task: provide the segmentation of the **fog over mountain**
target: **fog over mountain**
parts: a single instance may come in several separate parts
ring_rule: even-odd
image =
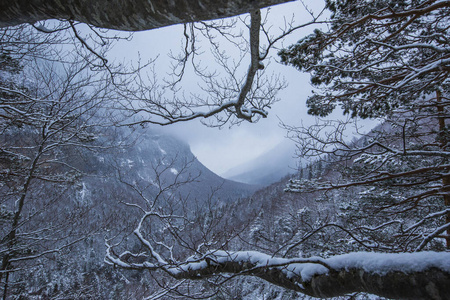
[[[222,174],[223,177],[231,180],[249,184],[265,186],[278,181],[282,178],[297,171],[299,159],[295,155],[295,144],[290,140],[286,139],[272,149],[252,160],[237,167],[235,167]]]
[[[218,189],[215,193],[215,198],[225,201],[230,201],[240,197],[244,197],[248,196],[256,190],[256,187],[246,184],[225,179],[212,172],[201,163],[192,153],[188,144],[170,135],[161,134],[157,131],[149,130],[143,130],[137,134],[136,141],[131,145],[108,157],[99,154],[99,162],[114,159],[115,163],[119,167],[122,174],[130,182],[140,181],[152,183],[155,179],[157,169],[164,181],[169,182],[174,182],[178,176],[178,180],[183,180],[190,176],[193,180],[187,184],[180,187],[180,194],[189,194],[191,198],[201,201],[208,197],[211,193],[211,189]],[[99,165],[95,168],[98,172],[102,172],[103,167]]]

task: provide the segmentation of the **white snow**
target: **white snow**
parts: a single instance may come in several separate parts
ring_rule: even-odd
[[[84,201],[86,197],[89,193],[89,191],[86,186],[84,182],[82,184],[82,188],[79,192],[79,194],[82,202],[83,201]]]
[[[361,252],[356,252],[332,257],[324,261],[333,268],[360,268],[366,271],[378,274],[383,275],[391,271],[401,271],[405,273],[418,272],[434,267],[445,271],[450,272],[450,252],[426,252],[404,253],[383,253]]]
[[[161,147],[159,144],[159,143],[157,143],[158,148],[160,152],[164,155],[165,155],[168,153],[162,148]]]
[[[129,168],[132,168],[134,164],[134,161],[129,159],[126,159],[127,163]]]
[[[450,273],[450,252],[427,252],[405,253],[395,253],[391,254],[387,253],[357,252],[336,256],[326,259],[318,257],[290,259],[282,258],[276,258],[269,255],[253,251],[242,251],[236,252],[216,251],[207,256],[213,257],[213,260],[221,264],[231,261],[236,262],[249,263],[256,267],[271,267],[275,268],[280,267],[288,277],[300,276],[303,281],[308,281],[315,275],[326,274],[329,269],[322,264],[324,264],[333,269],[344,269],[346,270],[354,268],[361,269],[367,272],[382,275],[392,271],[398,271],[406,273],[417,272],[423,271],[430,268],[437,268]],[[207,267],[206,261],[199,258],[196,262],[192,261],[178,267],[176,272],[191,270],[199,270]]]
[[[178,175],[179,174],[178,170],[177,170],[174,168],[170,168],[170,172],[174,174],[174,175]]]

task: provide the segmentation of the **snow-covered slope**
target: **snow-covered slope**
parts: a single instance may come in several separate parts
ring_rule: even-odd
[[[217,189],[214,198],[227,202],[242,197],[248,196],[254,192],[257,187],[225,179],[212,172],[196,159],[190,149],[189,145],[172,136],[162,135],[150,130],[146,130],[127,138],[131,141],[128,146],[105,153],[100,152],[96,155],[90,155],[88,162],[84,161],[79,167],[86,173],[107,177],[102,181],[106,188],[108,184],[113,184],[114,179],[119,173],[123,181],[145,184],[156,185],[158,180],[165,185],[177,181],[188,183],[179,186],[178,193],[182,195],[189,195],[190,199],[202,201],[208,198],[211,193],[211,189]],[[86,177],[83,181],[85,186],[89,185],[90,178]]]
[[[44,257],[40,258],[32,272],[27,271],[15,273],[16,279],[25,282],[23,291],[31,291],[41,298],[90,299],[137,299],[127,294],[128,285],[134,294],[134,285],[144,274],[125,273],[104,264],[105,248],[105,239],[116,238],[133,247],[141,247],[130,238],[142,214],[138,206],[148,210],[148,205],[155,205],[159,209],[192,218],[203,214],[206,209],[211,209],[250,195],[255,191],[256,187],[224,179],[209,170],[197,160],[186,143],[167,135],[161,135],[150,130],[144,130],[130,135],[122,130],[110,129],[100,133],[96,145],[89,151],[85,149],[65,149],[61,155],[68,158],[66,162],[83,173],[75,184],[67,189],[54,205],[53,214],[42,213],[42,219],[52,221],[62,212],[78,213],[77,218],[68,225],[69,229],[53,233],[51,247],[64,247],[64,253],[56,256],[50,261]],[[69,236],[80,241],[66,246],[60,236]],[[80,289],[83,285],[86,297],[71,295]],[[116,141],[112,145],[122,144],[127,146],[119,147],[108,147],[112,140]],[[125,276],[133,276],[133,280],[123,281]],[[22,293],[17,289],[11,289],[12,294]],[[35,226],[46,226],[42,222]],[[50,186],[47,193],[52,195]],[[158,194],[159,200],[154,202]]]

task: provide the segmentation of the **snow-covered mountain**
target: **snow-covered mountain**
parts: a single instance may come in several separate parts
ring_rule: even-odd
[[[190,197],[200,199],[204,198],[210,194],[212,188],[219,188],[215,196],[222,201],[231,201],[237,198],[248,196],[256,190],[257,187],[225,179],[212,172],[199,161],[197,159],[191,151],[189,145],[177,138],[148,131],[142,134],[134,146],[124,152],[122,157],[119,157],[124,168],[128,173],[133,174],[143,180],[147,180],[151,181],[154,174],[154,167],[159,165],[160,171],[166,167],[168,170],[163,174],[167,181],[174,180],[177,176],[186,179],[186,176],[197,177],[194,181],[180,187],[181,194],[190,194]]]
[[[249,184],[265,186],[278,181],[282,178],[297,171],[298,160],[295,156],[295,144],[290,140],[285,140],[267,152],[252,160],[229,170],[222,175],[223,177],[231,180]]]
[[[28,291],[32,291],[41,298],[88,299],[135,299],[126,295],[128,288],[133,291],[133,286],[143,274],[125,273],[103,263],[106,251],[105,239],[116,238],[133,247],[141,247],[130,238],[143,213],[141,209],[149,209],[150,205],[155,205],[160,209],[193,218],[198,215],[202,215],[207,208],[211,209],[251,195],[257,187],[224,179],[209,170],[195,158],[187,144],[173,137],[159,134],[150,130],[142,130],[131,134],[111,129],[99,134],[97,142],[90,150],[82,149],[66,149],[60,154],[67,159],[66,163],[83,172],[75,184],[66,189],[61,195],[54,195],[58,200],[53,204],[51,212],[44,211],[32,226],[46,226],[47,222],[56,222],[55,216],[77,215],[70,221],[62,221],[68,228],[54,233],[48,247],[65,249],[50,261],[45,257],[39,258],[31,272],[15,272],[16,279],[25,283],[21,289],[11,289],[11,293],[28,295]],[[49,196],[53,193],[51,186],[44,188]],[[25,208],[27,214],[31,213],[34,208],[30,206]],[[124,147],[107,147],[108,143],[114,145],[120,144]],[[84,287],[83,292],[76,296],[80,286]],[[69,241],[78,240],[78,242],[64,242],[67,235]],[[128,276],[133,276],[133,280],[122,280]],[[160,200],[153,202],[158,196]]]
[[[83,182],[86,186],[97,177],[101,177],[105,185],[112,184],[119,174],[123,181],[136,184],[149,184],[155,186],[159,183],[166,185],[176,181],[187,183],[179,185],[178,192],[183,195],[189,194],[189,198],[199,200],[206,199],[211,193],[211,189],[217,189],[213,198],[226,202],[242,197],[247,197],[255,191],[258,187],[225,179],[212,172],[200,162],[197,159],[191,151],[189,145],[173,136],[163,135],[153,131],[145,130],[127,137],[126,146],[106,152],[101,151],[93,155],[88,153],[80,163],[79,168],[90,175],[84,178]]]

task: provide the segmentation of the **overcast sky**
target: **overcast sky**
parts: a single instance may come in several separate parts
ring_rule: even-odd
[[[282,74],[290,85],[277,96],[282,100],[271,107],[268,118],[260,120],[257,124],[244,123],[230,128],[226,127],[221,129],[204,127],[199,121],[186,122],[163,127],[164,131],[173,134],[189,143],[192,151],[203,164],[219,175],[236,166],[254,158],[268,151],[283,141],[286,135],[285,131],[279,127],[280,119],[287,124],[298,125],[302,120],[306,125],[314,119],[306,114],[305,101],[311,90],[309,82],[309,75],[300,73],[293,68],[275,63],[271,63],[269,67],[271,71]],[[168,51],[179,52],[183,31],[183,26],[172,26],[165,28],[143,32],[135,33],[132,41],[121,44],[115,48],[113,54],[118,60],[135,59],[139,55],[143,61],[157,57],[159,62],[166,62]],[[311,17],[306,14],[305,10],[299,1],[280,5],[271,9],[270,22],[274,22],[274,28],[282,26],[285,18],[290,20],[294,12],[298,24],[308,21]],[[284,44],[289,45],[296,41],[312,30],[311,29],[300,31],[294,33],[285,40]],[[314,6],[316,11],[323,5],[322,1],[308,1]],[[162,77],[166,71],[156,69],[160,72]],[[276,52],[272,53],[276,57]]]

